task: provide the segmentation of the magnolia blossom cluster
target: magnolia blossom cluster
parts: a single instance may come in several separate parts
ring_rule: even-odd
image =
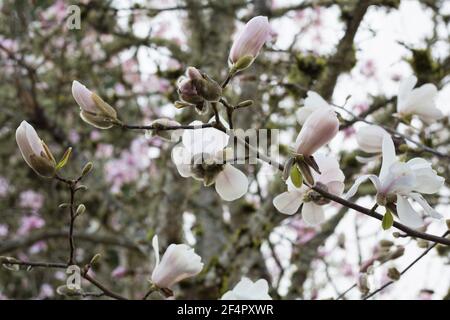
[[[233,201],[244,196],[249,189],[249,181],[245,173],[233,166],[234,155],[226,122],[220,116],[216,108],[220,101],[228,109],[233,108],[223,102],[223,90],[234,75],[251,66],[272,33],[267,17],[258,16],[250,20],[234,41],[229,54],[230,69],[227,80],[221,85],[197,68],[188,67],[184,76],[180,78],[177,84],[179,100],[174,103],[175,108],[192,108],[202,113],[214,108],[215,116],[207,123],[192,121],[188,127],[170,119],[155,119],[150,126],[154,134],[177,144],[172,149],[171,157],[180,175],[200,181],[207,187],[214,185],[219,196],[226,201]],[[302,219],[308,225],[317,226],[325,221],[324,206],[330,202],[321,194],[325,192],[339,197],[343,194],[345,177],[336,158],[332,154],[316,153],[333,140],[339,131],[339,119],[333,107],[316,92],[308,91],[303,106],[295,113],[301,129],[291,147],[283,175],[288,190],[273,198],[273,205],[281,214],[292,215],[301,212]],[[360,185],[369,178],[377,190],[376,202],[390,211],[396,212],[401,222],[415,229],[423,225],[422,215],[414,209],[410,202],[415,202],[429,215],[435,218],[442,217],[427,202],[422,195],[438,193],[444,181],[424,158],[414,158],[404,163],[397,158],[394,143],[388,129],[376,125],[370,125],[360,128],[356,135],[358,144],[361,150],[374,156],[359,160],[368,162],[382,157],[382,165],[378,176],[371,173],[358,178],[344,197],[349,198],[355,195]],[[170,244],[160,259],[158,237],[154,236],[152,241],[156,263],[151,276],[152,285],[161,290],[169,290],[180,281],[200,274],[204,266],[199,255],[186,244]],[[409,77],[400,84],[397,100],[397,117],[408,123],[414,115],[427,124],[442,118],[442,113],[434,104],[438,89],[432,84],[425,84],[415,89],[417,78]],[[24,120],[16,130],[16,140],[23,157],[27,164],[40,176],[52,178],[60,168],[50,150],[31,125]],[[72,94],[79,107],[82,120],[98,129],[108,129],[114,126],[130,128],[119,119],[117,111],[100,97],[78,81],[72,81]],[[122,185],[139,178],[141,171],[150,167],[149,147],[142,140],[133,143],[131,151],[123,152],[120,158],[109,162],[106,168],[113,190],[118,191]],[[223,295],[223,300],[250,299],[270,300],[268,281],[261,279],[254,282],[244,276],[235,287]],[[42,227],[46,223],[36,218],[26,217],[18,234],[25,234],[30,230]],[[119,269],[114,272],[116,277],[122,276],[126,271]],[[315,231],[310,229],[309,237]],[[360,286],[365,282],[360,279]]]

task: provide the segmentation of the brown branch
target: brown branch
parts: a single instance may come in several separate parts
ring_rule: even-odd
[[[346,31],[342,39],[341,39],[333,56],[328,59],[328,67],[319,81],[316,90],[328,101],[331,97],[339,75],[343,72],[350,69],[353,64],[353,59],[351,55],[353,54],[353,44],[355,36],[360,24],[362,21],[368,8],[372,4],[370,0],[361,0],[357,2],[352,14],[351,18],[348,19]]]
[[[368,209],[352,202],[346,200],[328,192],[316,187],[312,187],[312,189],[320,194],[327,199],[331,200],[359,212],[381,221],[382,221],[384,216],[374,211],[375,210]],[[393,225],[396,228],[408,234],[410,237],[419,238],[441,244],[450,246],[450,239],[429,234],[412,229],[400,223],[395,221]]]
[[[19,239],[3,241],[0,247],[0,255],[29,247],[38,242],[54,239],[66,238],[68,231],[66,230],[49,230],[51,231],[37,232],[32,234],[27,237],[23,237]],[[95,244],[99,244],[123,247],[134,251],[141,252],[137,244],[131,241],[119,237],[115,235],[111,236],[85,233],[78,233],[74,232],[74,238],[78,241],[90,242]]]

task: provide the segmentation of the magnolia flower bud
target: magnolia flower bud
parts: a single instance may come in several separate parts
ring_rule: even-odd
[[[203,77],[199,70],[197,68],[193,67],[188,67],[187,72],[188,77],[192,80],[195,79],[199,80],[203,79]]]
[[[95,127],[102,129],[107,129],[113,126],[114,122],[118,121],[117,114],[114,108],[101,99],[98,95],[92,92],[79,82],[77,81],[73,81],[72,86],[72,94],[75,100],[80,107],[81,111],[80,116],[85,122]]]
[[[321,147],[333,139],[336,135],[339,129],[339,122],[336,115],[332,109],[319,109],[311,114],[311,116],[307,118],[295,142],[294,149],[297,154],[301,154],[305,156],[310,156],[314,153]]]
[[[270,33],[270,27],[267,16],[259,16],[251,19],[246,25],[234,42],[230,51],[229,58],[230,63],[232,66],[232,72],[236,72],[247,68],[251,65],[265,43],[269,39]]]
[[[156,261],[156,265],[153,271],[151,279],[154,285],[160,288],[169,288],[178,282],[189,277],[192,277],[200,273],[203,268],[203,264],[201,261],[201,257],[195,253],[193,249],[184,244],[171,244],[162,257],[161,262],[159,259],[159,250],[158,237],[155,235],[152,240],[153,248],[155,252]]]
[[[181,99],[183,101],[187,102],[191,104],[197,104],[202,103],[204,99],[200,96],[199,96],[195,87],[192,81],[188,78],[182,77],[179,81],[177,87],[178,85],[178,92]]]
[[[379,126],[375,125],[369,125],[361,128],[357,131],[356,138],[359,146],[362,151],[369,153],[382,153],[382,144],[384,135],[388,134],[386,130],[385,130]]]
[[[177,121],[164,118],[160,118],[162,119],[157,119],[152,122],[151,125],[155,128],[151,131],[149,131],[150,136],[152,135],[161,137],[162,138],[169,141],[177,142],[181,137],[183,133],[183,129],[165,130],[165,128],[170,127],[174,127],[181,126],[181,124]]]
[[[370,287],[367,274],[365,273],[360,273],[357,281],[357,285],[359,290],[363,295],[367,295],[370,291]]]
[[[196,105],[203,105],[204,101],[218,101],[222,94],[222,89],[220,85],[205,74],[203,74],[197,69],[193,67],[189,67],[186,72],[186,76],[180,78],[178,82],[178,92],[181,99],[185,102]],[[183,107],[179,103],[177,107]]]
[[[22,122],[16,131],[16,140],[23,157],[27,164],[39,175],[45,177],[52,177],[55,172],[56,163],[55,159],[46,145],[39,137],[33,127],[25,121]]]

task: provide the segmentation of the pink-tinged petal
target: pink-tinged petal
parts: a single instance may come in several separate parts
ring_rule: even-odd
[[[408,200],[404,197],[400,195],[397,195],[397,211],[400,221],[407,226],[411,228],[416,229],[421,227],[425,224],[424,223],[419,213],[416,212],[412,207]]]
[[[297,119],[300,124],[303,125],[306,120],[314,111],[327,108],[331,108],[327,102],[317,93],[313,91],[308,91],[304,102],[304,106],[300,108],[299,109],[296,113]]]
[[[97,113],[97,108],[95,103],[92,97],[92,92],[79,82],[75,80],[72,84],[72,94],[75,100],[82,110],[93,113]]]
[[[224,168],[217,176],[215,182],[215,188],[218,194],[226,201],[232,201],[237,199],[245,195],[248,189],[248,178],[243,172],[229,164],[225,164]]]
[[[35,130],[28,122],[22,121],[20,125],[16,131],[16,141],[24,159],[31,168],[32,166],[30,160],[31,155],[41,156],[41,154],[44,150],[41,139],[40,139]]]
[[[339,129],[339,122],[335,113],[330,107],[326,109],[321,109],[316,111],[307,118],[295,142],[294,148],[298,154],[309,156],[316,152],[321,147],[331,141],[336,135]]]
[[[284,214],[291,215],[295,214],[299,209],[303,201],[303,192],[299,191],[288,191],[276,196],[273,200],[273,204],[278,211]]]
[[[253,18],[249,21],[236,39],[233,43],[230,53],[229,58],[230,62],[235,63],[241,58],[247,56],[251,56],[254,58],[256,58],[264,44],[269,39],[270,35],[270,26],[267,17],[259,16]]]

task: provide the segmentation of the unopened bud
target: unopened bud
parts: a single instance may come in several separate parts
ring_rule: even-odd
[[[238,104],[237,104],[236,108],[241,108],[248,107],[252,105],[253,105],[253,100],[247,100],[243,101]]]
[[[83,177],[87,175],[91,171],[93,167],[93,163],[92,162],[88,162],[83,168],[82,171],[82,175]]]
[[[0,264],[6,269],[10,271],[19,271],[20,269],[20,265],[16,264],[13,263],[20,261],[12,257],[10,257],[0,256]]]
[[[66,285],[62,285],[57,288],[56,291],[59,295],[68,296],[76,296],[80,294],[82,290],[74,288],[72,289],[70,288]]]
[[[192,105],[192,104],[181,101],[176,101],[174,104],[174,105],[177,109],[181,109],[187,107],[191,107]]]
[[[96,253],[92,259],[91,259],[89,264],[92,265],[93,265],[101,258],[101,254],[97,253],[97,255]]]
[[[70,207],[70,204],[68,203],[61,203],[58,207],[58,208],[63,209]]]
[[[391,241],[387,240],[381,240],[379,244],[380,244],[381,247],[390,247],[394,245],[395,244]]]
[[[367,295],[370,291],[367,274],[363,273],[361,273],[358,278],[357,285],[359,290],[363,295]]]
[[[402,246],[400,246],[391,254],[390,259],[391,260],[393,260],[398,258],[404,255],[405,248]]]
[[[425,249],[429,247],[429,242],[425,240],[421,239],[418,239],[417,241],[417,245],[420,249],[421,248]]]
[[[86,208],[84,204],[80,204],[77,208],[76,213],[77,216],[81,215],[85,212]]]
[[[387,276],[391,279],[395,281],[399,280],[401,276],[400,272],[394,267],[388,269]]]
[[[84,191],[88,190],[88,187],[85,185],[81,185],[79,186],[74,190],[77,191]]]

